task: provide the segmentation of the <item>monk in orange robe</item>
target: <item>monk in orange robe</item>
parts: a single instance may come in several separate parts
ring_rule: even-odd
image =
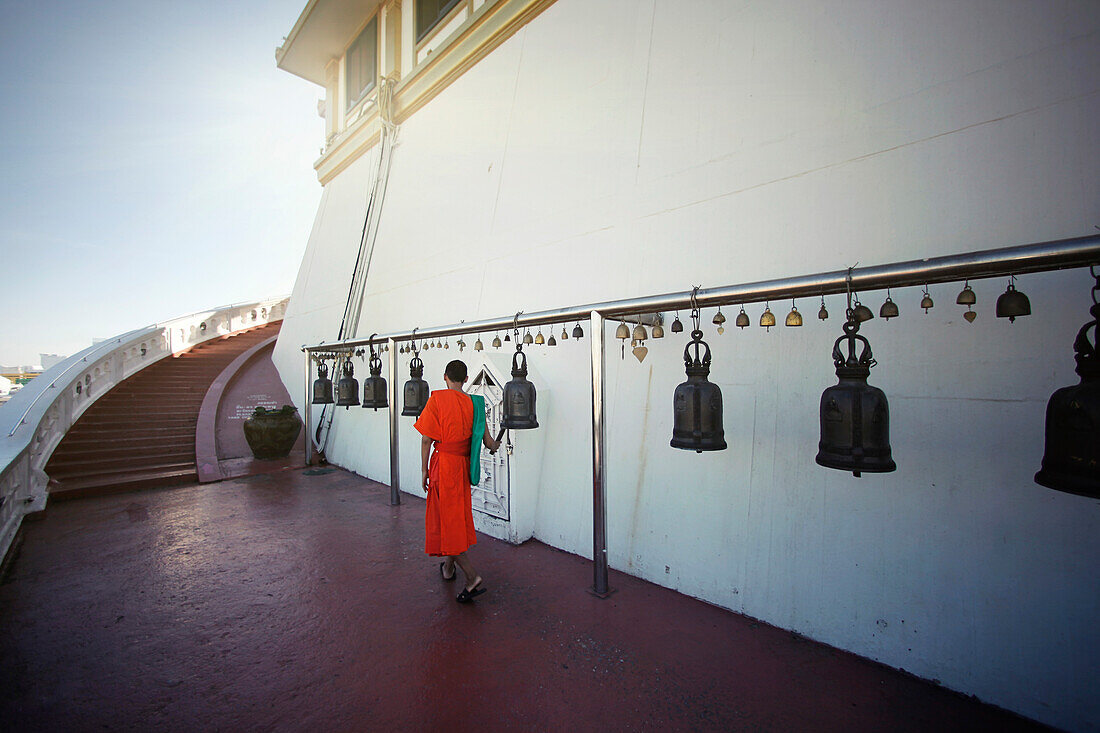
[[[428,555],[446,558],[440,565],[441,577],[447,581],[454,580],[457,566],[463,570],[466,580],[465,588],[457,595],[457,600],[464,603],[485,592],[482,581],[466,554],[468,548],[477,542],[473,521],[471,501],[471,440],[476,431],[480,440],[490,451],[495,451],[500,444],[485,432],[484,401],[466,394],[462,389],[468,377],[466,363],[455,359],[446,366],[444,378],[447,389],[433,391],[414,426],[422,435],[422,483],[427,495],[425,526],[425,550]]]

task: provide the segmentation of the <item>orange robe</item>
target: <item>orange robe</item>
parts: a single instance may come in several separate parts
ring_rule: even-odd
[[[435,441],[429,463],[429,480],[425,524],[425,550],[427,554],[437,556],[458,555],[477,542],[472,515],[470,475],[470,442],[473,426],[473,401],[465,393],[450,389],[432,391],[424,410],[413,427],[423,435]]]

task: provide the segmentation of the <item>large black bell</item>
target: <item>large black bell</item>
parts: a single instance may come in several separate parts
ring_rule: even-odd
[[[418,353],[414,352],[414,356],[410,363],[410,379],[405,383],[403,391],[404,398],[402,416],[419,417],[427,403],[430,392],[428,383],[422,379],[423,371],[423,363],[419,357]]]
[[[382,364],[381,360],[374,351],[372,343],[369,365],[370,376],[363,381],[363,395],[362,404],[364,408],[371,408],[375,409],[388,407],[388,386],[385,378],[381,377]]]
[[[503,400],[503,415],[501,429],[532,429],[538,427],[536,412],[536,390],[533,384],[527,380],[527,357],[522,351],[521,344],[517,338],[517,346],[512,362],[512,379],[504,385]]]
[[[1047,406],[1045,434],[1045,450],[1040,471],[1034,477],[1036,482],[1045,487],[1093,498],[1100,498],[1100,354],[1097,347],[1100,340],[1100,304],[1094,303],[1090,310],[1093,320],[1080,329],[1074,342],[1076,373],[1082,378],[1079,384],[1059,389],[1051,396]],[[1093,289],[1094,301],[1100,291],[1100,276],[1097,276],[1096,285]],[[1093,332],[1092,342],[1087,338],[1090,328]]]
[[[886,396],[881,390],[866,383],[870,370],[875,364],[869,343],[865,337],[858,335],[859,325],[858,316],[849,308],[847,321],[843,327],[845,334],[837,339],[832,352],[838,383],[823,392],[820,403],[820,441],[816,462],[822,466],[851,472],[858,478],[862,472],[890,472],[896,470],[896,465],[892,458],[889,440],[889,412]],[[857,359],[855,352],[857,341],[862,342],[863,348]],[[841,342],[847,340],[847,357],[842,353]]]
[[[723,450],[727,447],[724,437],[722,414],[723,406],[721,391],[718,386],[708,381],[711,362],[710,347],[702,340],[703,332],[697,328],[692,331],[692,339],[685,348],[684,357],[687,380],[678,385],[674,393],[674,420],[673,435],[670,445],[675,448],[693,450],[697,452]],[[689,351],[694,347],[694,355]]]
[[[328,377],[328,367],[325,363],[321,362],[318,367],[318,376],[313,385],[313,389],[312,404],[331,404],[334,402],[333,397],[333,386],[331,381]]]
[[[336,405],[339,406],[349,407],[355,405],[359,405],[359,386],[353,375],[353,366],[350,358],[345,360],[342,370],[342,376],[337,384],[337,398]]]

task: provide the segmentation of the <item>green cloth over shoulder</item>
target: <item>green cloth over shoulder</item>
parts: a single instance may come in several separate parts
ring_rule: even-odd
[[[478,485],[481,479],[480,470],[480,457],[484,434],[486,429],[486,422],[485,399],[480,395],[470,395],[473,405],[473,425],[470,448],[470,485]]]

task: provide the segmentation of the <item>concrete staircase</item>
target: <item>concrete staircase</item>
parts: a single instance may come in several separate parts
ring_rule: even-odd
[[[163,359],[122,382],[92,405],[66,434],[48,462],[46,472],[51,478],[50,497],[55,500],[196,482],[196,427],[202,401],[213,381],[236,357],[265,339],[278,334],[282,321],[206,342],[177,356]]]

